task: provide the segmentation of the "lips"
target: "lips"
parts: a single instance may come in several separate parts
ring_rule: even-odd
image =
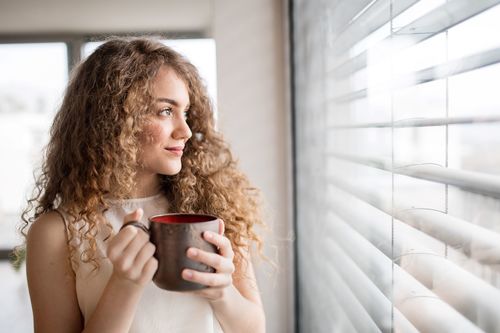
[[[168,151],[173,154],[177,156],[182,156],[183,152],[184,146],[172,146],[174,147],[170,147],[164,148]]]

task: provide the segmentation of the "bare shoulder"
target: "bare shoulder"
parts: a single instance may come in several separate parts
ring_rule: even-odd
[[[67,246],[66,228],[63,220],[60,214],[54,211],[51,211],[43,214],[36,219],[29,229],[27,237],[27,266],[28,270],[45,264],[53,265],[55,261],[61,260],[63,258],[68,258],[69,252]]]
[[[28,232],[28,246],[33,245],[40,243],[47,242],[62,241],[66,242],[66,230],[63,219],[59,213],[55,211],[51,211],[43,214],[37,218],[31,226]]]
[[[34,318],[35,332],[76,332],[81,330],[81,316],[76,295],[75,278],[68,259],[69,253],[67,244],[66,229],[62,217],[56,212],[49,212],[40,216],[32,225],[28,232],[26,254],[27,277]]]

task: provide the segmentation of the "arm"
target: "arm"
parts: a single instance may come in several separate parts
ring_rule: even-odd
[[[31,227],[28,233],[26,259],[28,284],[32,307],[35,332],[82,332],[83,322],[77,300],[75,286],[75,278],[68,259],[67,238],[63,219],[55,212],[49,212],[39,217]]]
[[[71,280],[66,279],[67,271],[72,271],[67,260],[68,254],[64,224],[60,217],[49,213],[37,220],[30,230],[28,238],[28,280],[33,309],[36,332],[82,332],[83,324],[77,301],[74,276],[71,272]],[[157,266],[157,261],[153,257],[154,247],[148,240],[148,236],[134,228],[127,227],[118,233],[110,242],[108,249],[108,255],[113,265],[113,273],[105,288],[96,308],[83,332],[123,332],[128,331],[132,322],[137,304],[147,282],[151,280]],[[138,211],[126,216],[125,221],[139,219],[142,212]]]
[[[194,292],[208,299],[216,316],[225,332],[250,332],[254,333],[265,332],[265,317],[253,269],[248,252],[244,251],[242,260],[234,266],[233,261],[234,256],[230,241],[222,235],[205,231],[204,238],[220,248],[220,255],[206,252],[198,249],[189,249],[187,254],[191,259],[199,261],[215,268],[216,273],[204,273],[185,269],[182,274],[184,279],[210,286],[209,288]]]
[[[265,317],[261,300],[252,264],[247,252],[243,262],[236,264],[235,276],[233,280],[233,285],[229,287],[222,297],[211,302],[214,311],[225,332],[253,332],[258,333],[265,332]]]

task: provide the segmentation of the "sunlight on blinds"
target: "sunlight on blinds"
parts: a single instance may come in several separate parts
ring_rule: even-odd
[[[494,31],[500,31],[500,0],[378,1],[355,2],[357,11],[346,11],[349,1],[294,0],[293,9],[294,122],[296,154],[299,331],[307,332],[500,332],[500,319],[497,314],[500,307],[500,154],[500,39]]]

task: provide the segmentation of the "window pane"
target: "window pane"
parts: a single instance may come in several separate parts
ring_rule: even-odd
[[[41,151],[48,139],[48,131],[68,77],[68,64],[66,43],[37,43],[35,44],[0,44],[0,154],[5,162],[0,164],[0,182],[2,186],[0,193],[0,248],[10,248],[20,242],[15,227],[19,221],[21,212],[26,202],[26,197],[30,195],[33,184],[33,169],[39,166],[41,158]]]
[[[30,301],[26,278],[26,269],[24,264],[20,271],[15,271],[9,262],[2,261],[0,264],[0,275],[2,284],[0,290],[0,307],[3,311],[0,311],[0,332],[19,333],[33,332],[33,321]]]

